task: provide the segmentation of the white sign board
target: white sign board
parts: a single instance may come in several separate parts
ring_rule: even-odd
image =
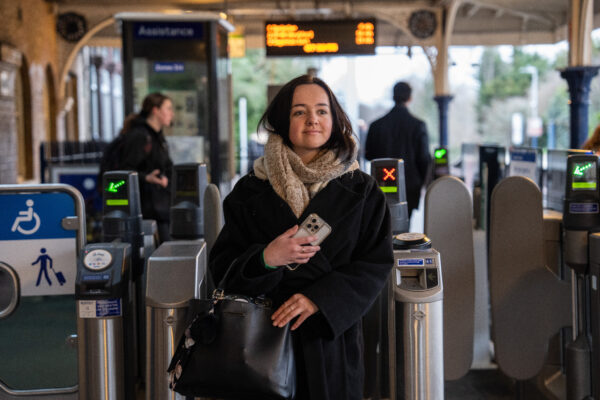
[[[543,122],[542,118],[538,117],[529,117],[527,120],[527,136],[532,137],[541,137],[543,133]]]
[[[537,161],[537,154],[535,150],[519,149],[512,149],[510,153],[509,176],[523,176],[531,179],[538,184],[538,175],[537,170],[538,166]]]

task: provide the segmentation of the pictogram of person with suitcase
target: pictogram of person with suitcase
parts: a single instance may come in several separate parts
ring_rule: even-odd
[[[40,269],[36,283],[36,287],[40,285],[40,282],[43,274],[50,287],[52,283],[48,275],[47,268],[48,267],[47,263],[49,262],[49,267],[53,272],[59,284],[62,286],[66,281],[63,274],[59,271],[55,271],[53,267],[53,261],[51,257],[47,254],[45,248],[41,248],[40,251],[41,253],[35,261],[30,265],[40,264]]]

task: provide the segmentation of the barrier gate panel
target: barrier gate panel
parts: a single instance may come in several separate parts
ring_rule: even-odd
[[[544,245],[542,195],[536,184],[528,178],[516,176],[504,179],[496,187],[492,195],[490,234],[489,267],[492,320],[492,334],[495,345],[496,357],[500,369],[509,376],[521,380],[530,379],[541,371],[547,356],[549,339],[562,328],[571,324],[571,300],[570,285],[560,280],[544,263]]]
[[[0,185],[0,262],[6,271],[12,271],[17,283],[15,308],[10,312],[0,313],[0,399],[54,399],[77,399],[78,378],[77,369],[77,328],[74,292],[77,253],[84,240],[85,224],[82,218],[83,200],[80,193],[68,185],[38,185],[34,186]],[[10,277],[5,271],[0,278],[4,281]],[[5,281],[0,286],[7,286]]]
[[[447,176],[438,179],[428,187],[425,202],[425,232],[442,256],[443,260],[444,295],[443,309],[444,351],[444,380],[456,380],[467,374],[472,364],[473,356],[475,299],[475,273],[472,222],[472,205],[469,191],[463,182],[454,177]]]

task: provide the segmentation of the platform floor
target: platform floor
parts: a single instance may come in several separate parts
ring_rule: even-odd
[[[445,381],[445,400],[503,400],[516,399],[516,389],[514,380],[505,376],[499,369],[471,369],[467,375],[460,379],[455,381]]]

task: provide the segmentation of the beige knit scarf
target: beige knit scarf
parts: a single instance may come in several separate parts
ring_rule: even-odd
[[[265,155],[254,161],[254,172],[259,179],[268,180],[278,195],[285,200],[298,218],[307,206],[310,200],[332,180],[347,172],[354,171],[360,167],[356,159],[356,150],[350,160],[342,161],[338,159],[335,152],[330,150],[320,152],[312,161],[305,165],[300,158],[293,150],[283,143],[283,139],[278,134],[270,134],[265,147]]]

